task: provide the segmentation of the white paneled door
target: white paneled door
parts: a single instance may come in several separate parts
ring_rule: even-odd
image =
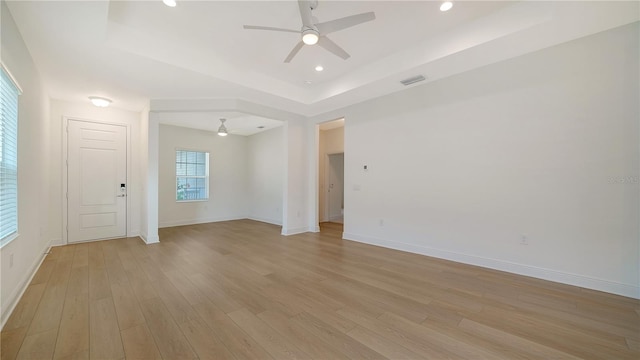
[[[126,132],[126,126],[113,125],[74,120],[68,120],[68,126],[67,209],[67,234],[69,243],[90,240],[126,237],[126,197],[127,193],[126,174],[127,163]]]

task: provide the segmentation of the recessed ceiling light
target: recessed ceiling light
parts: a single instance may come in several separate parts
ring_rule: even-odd
[[[304,83],[308,85],[312,84],[312,81],[310,80],[305,80]]]
[[[319,72],[323,71],[324,70],[323,66],[319,65],[318,64],[315,68],[316,71]]]
[[[168,6],[171,7],[175,7],[177,5],[176,0],[163,0],[163,3]]]
[[[258,129],[263,129],[266,127],[262,125],[261,126],[257,126]]]
[[[442,3],[440,7],[440,10],[444,12],[449,10],[453,7],[453,3],[450,1],[446,1]]]
[[[100,97],[91,96],[89,98],[93,104],[94,105],[98,107],[107,107],[113,101],[111,100],[106,98]]]

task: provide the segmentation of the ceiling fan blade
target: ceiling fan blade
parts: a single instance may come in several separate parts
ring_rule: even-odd
[[[348,53],[334,42],[327,37],[322,35],[319,39],[318,44],[321,47],[325,49],[339,57],[345,60],[349,58],[350,56]]]
[[[313,22],[311,7],[311,1],[307,0],[298,0],[298,3],[302,21],[303,27],[303,28],[307,28],[312,29],[314,25]]]
[[[324,35],[361,24],[362,23],[374,20],[375,18],[375,12],[369,12],[360,14],[349,16],[342,18],[316,24],[316,26],[319,31],[321,35]]]
[[[304,44],[301,40],[291,51],[284,61],[286,63],[292,62],[291,61],[304,45]]]
[[[299,35],[300,31],[299,30],[295,30],[280,28],[273,27],[259,26],[248,25],[244,25],[243,27],[244,29],[261,30],[276,31],[287,32],[298,33]]]

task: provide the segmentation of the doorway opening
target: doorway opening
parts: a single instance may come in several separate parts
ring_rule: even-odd
[[[344,220],[345,207],[344,186],[344,161],[345,157],[344,148],[344,118],[318,124],[318,217],[321,232],[328,231],[342,231]]]

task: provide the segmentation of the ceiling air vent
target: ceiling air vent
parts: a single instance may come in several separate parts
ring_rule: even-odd
[[[416,75],[418,76],[411,77],[400,81],[403,85],[407,86],[418,82],[426,80],[426,78],[422,75]]]

